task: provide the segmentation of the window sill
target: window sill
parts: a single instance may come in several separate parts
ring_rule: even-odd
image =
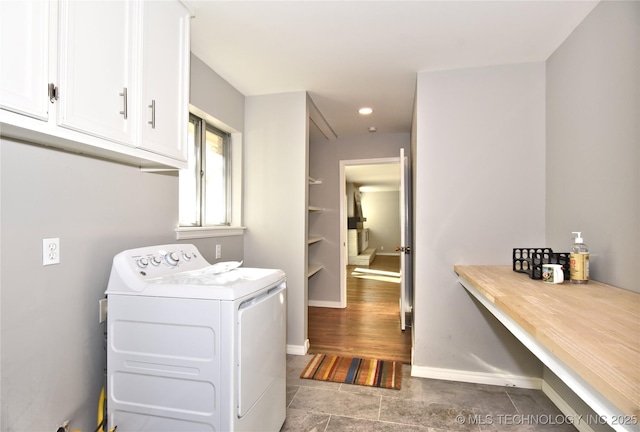
[[[176,239],[179,240],[220,237],[233,236],[240,236],[244,234],[245,227],[241,226],[217,226],[215,227],[180,227],[176,228]]]

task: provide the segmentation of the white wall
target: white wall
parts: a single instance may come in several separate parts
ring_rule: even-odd
[[[582,231],[586,242],[590,247],[590,271],[592,279],[640,293],[638,266],[640,259],[640,2],[602,1],[547,61],[547,82],[546,239],[549,246],[558,251],[568,251],[572,241],[572,231]]]
[[[435,375],[443,370],[464,371],[523,377],[541,377],[541,365],[484,307],[476,303],[457,281],[453,268],[455,264],[510,264],[513,247],[539,247],[544,241],[545,110],[544,103],[545,82],[543,62],[438,72],[423,72],[418,75],[416,119],[416,149],[414,154],[415,234],[414,253],[415,273],[414,328],[415,336],[414,371],[424,376]]]
[[[395,251],[395,247],[400,246],[400,195],[399,191],[378,191],[374,192],[362,192],[361,196],[363,213],[367,219],[363,226],[370,229],[369,247],[376,248],[376,254],[383,254],[398,255],[399,253]]]
[[[271,95],[246,97],[245,111],[245,163],[244,218],[247,229],[244,240],[245,266],[252,267],[277,268],[284,270],[287,276],[287,343],[290,349],[298,350],[305,346],[307,339],[307,315],[306,310],[307,296],[306,259],[307,247],[306,242],[308,158],[308,116],[306,91]]]

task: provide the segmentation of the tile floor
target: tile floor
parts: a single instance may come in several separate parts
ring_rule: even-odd
[[[451,431],[492,431],[529,432],[537,431],[570,432],[576,431],[573,425],[565,423],[562,414],[541,391],[435,380],[411,377],[409,365],[403,366],[402,389],[398,390],[384,389],[300,379],[300,374],[311,356],[298,356],[288,355],[287,360],[287,418],[280,432],[323,432],[340,431],[387,432],[410,431],[438,432]]]

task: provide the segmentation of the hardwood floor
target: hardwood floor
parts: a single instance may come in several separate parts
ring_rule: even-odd
[[[347,266],[347,309],[309,307],[308,320],[308,328],[310,344],[310,353],[322,353],[348,356],[401,361],[408,364],[411,359],[411,328],[407,327],[404,332],[400,330],[399,303],[400,285],[396,279],[387,275],[374,275],[366,273],[355,272],[356,266]],[[399,257],[377,255],[369,269],[391,272],[399,272]]]

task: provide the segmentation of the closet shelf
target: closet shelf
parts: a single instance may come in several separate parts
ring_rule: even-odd
[[[308,239],[308,244],[310,245],[321,241],[325,239],[321,236],[310,236]]]
[[[311,277],[324,268],[324,266],[322,265],[309,264],[308,268],[307,277],[309,278]]]

